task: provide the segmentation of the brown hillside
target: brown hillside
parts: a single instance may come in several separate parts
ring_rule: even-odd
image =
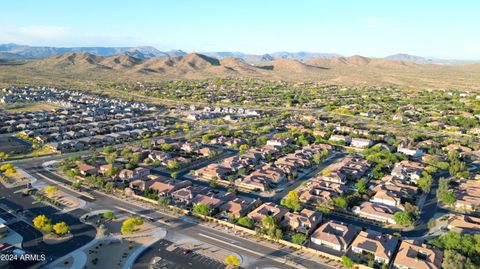
[[[127,55],[123,54],[118,56],[113,56],[107,57],[101,60],[101,64],[105,66],[110,67],[115,69],[120,68],[129,68],[140,64],[144,61],[143,60]]]
[[[255,65],[251,65],[241,60],[234,58],[226,58],[219,60],[195,53],[182,56],[157,58],[149,60],[142,60],[126,55],[122,55],[107,57],[101,57],[86,53],[71,53],[58,56],[20,63],[13,65],[0,65],[0,82],[13,83],[20,81],[41,81],[47,84],[58,81],[68,82],[112,81],[150,81],[182,79],[229,78],[249,77],[270,80],[315,81],[332,84],[374,86],[389,85],[412,88],[443,88],[476,89],[480,88],[480,64],[460,65],[418,64],[407,62],[382,59],[375,59],[358,56],[311,60],[304,62],[286,59],[280,59]]]

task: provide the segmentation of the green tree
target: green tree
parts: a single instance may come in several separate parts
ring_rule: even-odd
[[[237,224],[244,227],[249,228],[251,228],[250,229],[254,227],[254,221],[250,218],[246,216],[242,217],[241,217],[237,220]]]
[[[112,153],[116,151],[115,150],[112,146],[108,146],[104,148],[102,152],[107,155]]]
[[[359,180],[355,185],[359,194],[365,194],[369,191],[367,189],[365,180],[361,179],[363,180]]]
[[[454,261],[459,259],[464,260],[456,254],[460,254],[467,258],[476,266],[480,266],[480,234],[463,234],[456,232],[449,232],[442,235],[438,238],[429,242],[431,244],[445,251],[445,256],[447,251],[451,251],[448,253],[451,257],[447,258],[449,264]],[[467,259],[465,259],[465,264],[469,263]],[[449,266],[444,268],[450,268]]]
[[[263,228],[267,230],[271,229],[275,229],[277,226],[277,220],[272,216],[267,216],[262,219],[262,224]]]
[[[179,165],[177,161],[173,160],[169,160],[167,163],[167,168],[171,170],[174,170],[179,168]]]
[[[71,169],[67,171],[66,175],[67,177],[72,179],[79,175],[80,175],[80,171],[77,169]]]
[[[8,169],[14,168],[13,167],[13,165],[9,163],[5,164],[4,164],[0,166],[0,171],[2,171],[2,172],[7,170]]]
[[[271,238],[272,236],[276,241],[277,239],[277,241],[282,239],[283,237],[283,232],[280,228],[276,228],[274,233],[273,236],[270,235]]]
[[[116,153],[112,153],[106,156],[105,157],[105,161],[110,164],[116,163],[115,162],[115,161],[118,156]]]
[[[231,269],[236,268],[240,265],[240,261],[237,256],[233,255],[231,255],[227,257],[226,256],[225,260],[224,260],[227,265],[226,269]]]
[[[58,235],[61,236],[62,236],[69,232],[69,226],[64,222],[57,222],[53,227],[54,232]]]
[[[158,199],[157,203],[159,207],[164,209],[168,208],[169,204],[170,204],[170,200],[169,198],[164,196],[160,196]]]
[[[437,198],[443,203],[448,205],[452,205],[455,203],[456,199],[454,192],[449,189],[449,182],[447,179],[441,178],[439,181],[439,186],[437,190]]]
[[[139,226],[143,225],[143,221],[141,218],[137,217],[133,218],[130,218],[126,220],[122,223],[121,229],[121,233],[125,235],[129,235],[134,233],[136,228]]]
[[[302,245],[305,240],[306,240],[307,236],[305,234],[301,233],[294,233],[296,234],[292,235],[292,242],[299,245]]]
[[[291,190],[287,195],[281,202],[281,206],[282,205],[294,210],[294,211],[298,211],[301,209],[301,205],[299,199],[299,195],[297,190]]]
[[[104,188],[107,193],[112,193],[114,189],[114,183],[110,181],[106,183],[105,182]]]
[[[58,192],[58,187],[54,185],[50,186],[49,186],[44,189],[44,193],[45,192],[47,196],[51,197],[55,196]]]
[[[171,172],[171,176],[174,180],[175,179],[178,177],[178,173],[177,172],[173,172],[172,174]]]
[[[399,212],[395,212],[393,216],[393,220],[397,223],[396,224],[404,226],[412,226],[415,220],[413,216],[409,213],[405,211],[397,211]]]
[[[135,163],[140,163],[143,159],[142,155],[138,152],[136,152],[132,154],[131,157],[131,161]]]
[[[38,215],[32,220],[33,226],[45,233],[49,233],[50,232],[52,228],[51,223],[51,219],[48,218],[44,215]]]
[[[319,164],[320,164],[322,160],[322,156],[321,153],[315,153],[313,156],[313,162],[318,165]]]
[[[347,200],[343,197],[337,196],[339,197],[335,197],[332,199],[334,206],[335,206],[339,208],[345,208],[347,205]]]
[[[79,189],[81,185],[81,182],[79,181],[74,181],[73,183],[72,181],[71,187],[75,189]]]
[[[0,161],[4,161],[10,157],[9,154],[8,154],[4,152],[0,152]]]
[[[105,170],[105,176],[112,177],[113,177],[119,174],[120,170],[118,167],[116,167],[112,166],[112,167]]]
[[[429,193],[430,191],[433,180],[431,175],[428,173],[424,171],[422,174],[422,177],[417,181],[418,185],[419,188],[425,193]]]
[[[130,148],[126,148],[122,150],[120,154],[122,154],[120,155],[127,158],[130,157],[133,152]]]
[[[170,151],[172,148],[173,147],[169,144],[162,144],[160,148],[161,148],[162,151]]]
[[[323,202],[325,203],[320,203],[316,206],[316,210],[320,212],[325,214],[330,212],[331,208],[331,203],[327,202]]]
[[[249,147],[248,146],[247,144],[243,144],[239,146],[240,153],[243,153],[247,151]]]
[[[458,252],[454,250],[445,250],[442,264],[442,268],[449,269],[473,269],[478,268],[472,262],[470,258],[466,257]]]
[[[341,262],[345,267],[352,268],[354,266],[354,262],[347,256],[343,255],[341,258]]]
[[[113,212],[112,211],[108,211],[103,213],[103,217],[108,220],[111,220],[115,218],[115,216]]]
[[[204,216],[207,216],[211,214],[212,210],[212,208],[208,205],[202,203],[198,203],[193,207],[193,211],[196,215],[197,214]]]

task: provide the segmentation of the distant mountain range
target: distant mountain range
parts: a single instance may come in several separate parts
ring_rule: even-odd
[[[0,45],[0,58],[8,57],[10,59],[38,59],[69,53],[80,52],[84,52],[101,56],[108,56],[122,54],[126,54],[141,59],[149,59],[159,57],[171,57],[185,55],[186,53],[180,50],[175,50],[164,52],[160,51],[153,47],[146,46],[132,47],[72,47],[68,48],[62,47],[47,47],[35,46],[19,45],[10,43]]]
[[[150,46],[126,47],[54,47],[21,45],[10,43],[8,44],[0,44],[0,59],[7,60],[20,60],[39,59],[61,55],[67,53],[78,53],[83,52],[105,57],[124,54],[138,59],[145,60],[159,58],[183,56],[188,54],[181,50],[162,51]],[[258,64],[281,59],[287,59],[296,60],[302,62],[307,62],[313,60],[338,58],[341,62],[342,55],[335,53],[292,52],[285,51],[259,55],[237,52],[224,51],[220,52],[202,52],[201,54],[209,57],[218,59],[229,58],[235,58],[240,59],[249,64]],[[439,60],[401,53],[388,56],[382,59],[394,61],[410,62],[420,64],[433,64],[431,63],[446,64],[472,63],[475,61]]]

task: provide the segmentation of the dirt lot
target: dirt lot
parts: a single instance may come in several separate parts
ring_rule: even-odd
[[[105,241],[99,242],[91,247],[85,250],[88,258],[87,262],[84,268],[116,268],[120,269],[130,254],[138,247],[145,242],[150,239],[147,237],[140,237],[140,238],[117,240]]]

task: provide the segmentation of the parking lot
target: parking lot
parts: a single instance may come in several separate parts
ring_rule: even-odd
[[[153,268],[161,269],[165,268],[172,269],[189,269],[193,268],[198,269],[214,269],[216,268],[221,269],[225,268],[226,265],[208,257],[198,254],[193,251],[187,251],[179,247],[172,249],[172,242],[165,240],[160,240],[149,248],[138,258],[133,267],[134,269]],[[155,263],[151,268],[150,265],[154,259]]]
[[[15,218],[16,217],[12,214],[2,209],[0,209],[0,218],[5,221],[7,222],[10,221],[10,220]]]

